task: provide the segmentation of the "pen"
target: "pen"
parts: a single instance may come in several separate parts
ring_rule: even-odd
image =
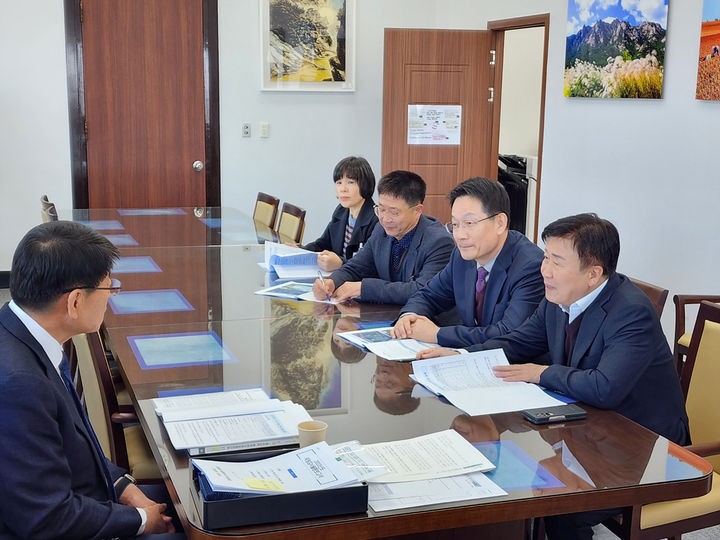
[[[325,282],[323,278],[322,274],[319,270],[318,272],[318,276],[324,289],[327,290],[326,287]],[[330,302],[331,302],[331,300],[330,296],[326,291],[327,301]]]

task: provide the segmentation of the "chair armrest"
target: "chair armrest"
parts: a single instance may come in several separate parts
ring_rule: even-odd
[[[684,447],[686,449],[700,456],[705,457],[711,456],[715,455],[720,454],[720,441],[716,441],[708,443],[695,444]]]
[[[135,413],[123,412],[118,412],[111,415],[111,421],[114,423],[121,424],[136,423],[139,421],[137,416]]]

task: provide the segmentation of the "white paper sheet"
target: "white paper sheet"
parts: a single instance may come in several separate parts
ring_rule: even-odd
[[[377,512],[435,504],[502,496],[508,494],[482,473],[468,474],[438,479],[393,483],[369,483],[368,501],[370,506]]]
[[[493,375],[492,366],[509,364],[502,349],[492,350],[414,361],[412,379],[437,394],[442,395],[455,406],[472,416],[517,411],[525,409],[562,405],[562,402],[549,396],[537,385],[523,382],[507,382]]]
[[[437,344],[432,344],[426,343],[413,339],[393,339],[390,334],[392,327],[377,328],[338,333],[338,336],[361,348],[368,350],[381,357],[388,360],[410,360],[414,359],[419,351],[424,349],[437,347]]]
[[[365,445],[366,450],[388,468],[389,473],[369,480],[373,482],[397,482],[438,478],[468,473],[492,470],[494,466],[481,452],[454,430],[450,429],[410,439]]]

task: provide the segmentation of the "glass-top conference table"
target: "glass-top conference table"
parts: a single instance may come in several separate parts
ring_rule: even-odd
[[[588,407],[588,419],[540,428],[525,421],[519,412],[471,418],[437,397],[412,397],[411,364],[390,362],[354,348],[336,336],[337,332],[388,324],[396,317],[399,307],[351,304],[334,306],[261,297],[252,293],[275,282],[256,264],[264,258],[250,217],[228,209],[181,209],[184,214],[169,212],[122,215],[119,210],[100,210],[73,216],[111,237],[119,230],[128,231],[138,243],[119,247],[122,258],[113,275],[123,281],[123,290],[107,308],[104,333],[117,361],[153,451],[189,538],[224,538],[228,536],[267,538],[371,538],[404,535],[435,538],[452,529],[455,538],[483,533],[477,527],[494,527],[493,536],[513,537],[524,534],[523,520],[532,517],[593,509],[621,507],[705,494],[710,489],[712,468],[708,462],[617,414]],[[501,497],[386,512],[374,512],[298,521],[282,521],[235,529],[204,531],[191,492],[187,453],[174,450],[149,401],[153,397],[259,386],[274,396],[303,404],[312,417],[328,422],[328,443],[356,440],[367,443],[402,439],[453,428],[474,444],[497,466],[489,477],[509,494]]]

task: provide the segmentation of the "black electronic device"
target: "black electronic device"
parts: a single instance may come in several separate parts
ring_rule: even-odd
[[[566,404],[564,405],[525,410],[521,411],[524,418],[535,424],[545,424],[569,421],[583,419],[587,418],[587,412],[580,407],[574,404]]]

